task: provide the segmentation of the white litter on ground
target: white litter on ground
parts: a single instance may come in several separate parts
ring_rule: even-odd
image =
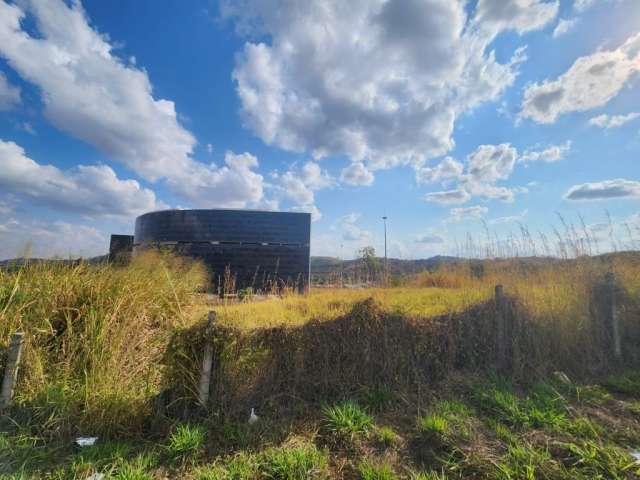
[[[95,473],[86,478],[88,479],[86,480],[103,480],[106,478],[104,473]]]
[[[75,441],[76,444],[81,447],[91,446],[94,445],[98,437],[77,437]]]
[[[638,464],[640,464],[640,450],[635,450],[630,452],[631,456],[635,459],[635,463]]]

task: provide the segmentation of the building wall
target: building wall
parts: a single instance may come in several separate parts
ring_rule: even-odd
[[[261,289],[270,288],[274,283],[295,286],[301,290],[307,290],[309,282],[310,228],[311,219],[309,213],[251,211],[247,210],[168,210],[144,214],[136,219],[134,246],[134,251],[154,246],[163,246],[171,248],[178,253],[203,260],[210,272],[212,280],[217,287],[224,281],[226,268],[235,281],[235,289],[250,287]]]
[[[110,238],[109,257],[109,262],[123,265],[128,263],[132,254],[134,240],[134,236],[126,235],[112,234]]]

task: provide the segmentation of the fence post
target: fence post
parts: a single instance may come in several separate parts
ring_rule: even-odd
[[[24,332],[15,332],[12,336],[8,350],[7,361],[5,369],[0,398],[0,410],[10,406],[12,402],[14,392],[15,384],[17,380],[19,366],[21,358],[24,336]]]
[[[495,304],[496,308],[497,338],[497,357],[498,369],[504,369],[506,365],[507,350],[506,327],[506,318],[504,304],[504,292],[503,285],[495,285]]]
[[[617,286],[614,272],[608,272],[605,277],[605,285],[607,302],[605,302],[606,307],[605,314],[605,321],[609,324],[608,326],[611,333],[612,343],[612,349],[616,360],[618,360],[622,357],[621,342],[619,319],[617,309]]]
[[[205,338],[205,342],[199,390],[199,403],[205,408],[207,407],[209,396],[213,356],[213,345],[211,335],[213,331],[213,327],[215,323],[216,315],[215,311],[210,311],[208,315],[208,321]]]

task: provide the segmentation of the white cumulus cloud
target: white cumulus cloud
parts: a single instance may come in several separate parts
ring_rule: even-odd
[[[0,0],[0,56],[25,80],[37,86],[42,96],[45,117],[59,129],[94,146],[110,158],[121,163],[145,179],[154,182],[164,178],[174,192],[200,206],[242,206],[262,201],[262,176],[252,171],[258,161],[249,155],[227,154],[223,167],[196,162],[191,156],[197,139],[179,123],[174,101],[155,97],[147,72],[132,62],[117,58],[107,36],[92,28],[80,2],[67,3],[61,0],[26,0],[13,4]],[[32,20],[37,34],[25,27],[27,20]]]
[[[424,234],[418,235],[415,239],[415,243],[426,244],[442,244],[446,241],[443,236],[436,234]]]
[[[57,221],[52,222],[29,220],[20,220],[12,218],[0,222],[0,259],[21,257],[28,253],[32,258],[43,257],[76,258],[81,256],[90,257],[104,254],[108,252],[109,239],[107,235],[94,227],[81,224],[73,224]]]
[[[474,197],[480,197],[486,199],[496,199],[508,202],[513,201],[516,193],[526,192],[527,188],[519,187],[515,188],[499,185],[499,182],[506,180],[510,177],[517,161],[533,161],[537,160],[552,162],[560,160],[570,147],[570,141],[563,145],[553,146],[538,152],[529,150],[520,158],[517,149],[508,143],[494,145],[490,144],[478,146],[474,151],[467,156],[465,164],[463,165],[451,159],[446,159],[434,168],[422,168],[417,170],[416,175],[418,180],[455,180],[456,186],[452,189],[427,193],[424,197],[425,200],[442,204],[462,204]]]
[[[263,197],[263,176],[253,170],[259,166],[258,158],[248,153],[236,154],[228,150],[224,158],[225,166],[219,167],[213,164],[207,165],[197,162],[190,162],[180,174],[173,175],[167,181],[172,190],[195,205],[203,208],[210,207],[242,208],[259,203]]]
[[[464,169],[464,165],[451,157],[447,157],[434,167],[421,167],[416,170],[416,180],[419,184],[426,183],[430,183],[450,179],[458,178],[462,173]]]
[[[560,19],[553,32],[553,38],[557,38],[567,33],[573,29],[577,23],[577,19]]]
[[[518,63],[524,60],[523,50],[514,51],[512,61],[499,64],[489,46],[500,31],[511,30],[522,33],[541,28],[557,14],[558,3],[533,0],[480,0],[475,12],[466,12],[464,2],[448,0],[321,0],[312,2],[255,0],[224,3],[223,14],[235,21],[238,31],[251,37],[239,57],[233,74],[245,124],[267,143],[289,150],[310,152],[317,157],[342,153],[355,162],[364,162],[369,171],[404,164],[421,166],[426,159],[443,155],[453,147],[453,126],[458,115],[484,102],[495,100],[515,80]],[[371,175],[345,176],[370,184]]]
[[[351,213],[340,218],[338,223],[342,230],[342,240],[349,242],[366,242],[371,240],[371,233],[355,224],[360,220],[361,216],[359,213]]]
[[[0,190],[5,194],[13,194],[28,197],[32,202],[94,217],[132,217],[148,211],[167,207],[163,203],[158,201],[153,191],[142,187],[136,180],[120,180],[111,168],[105,165],[79,165],[71,170],[65,172],[52,165],[42,165],[26,156],[24,149],[13,142],[0,140]]]
[[[525,163],[541,161],[548,163],[554,163],[563,159],[566,154],[570,151],[572,142],[568,141],[563,144],[550,146],[542,150],[528,150],[523,153],[517,161]]]
[[[477,7],[477,16],[481,23],[489,25],[496,31],[506,30],[510,29],[515,30],[519,33],[523,33],[541,28],[548,24],[552,19],[556,17],[559,7],[559,0],[548,2],[537,0],[479,0]]]
[[[588,9],[594,5],[598,0],[574,0],[574,4],[573,5],[574,9],[580,12],[584,11]]]
[[[450,210],[450,221],[458,222],[464,219],[479,219],[488,213],[488,208],[483,206],[475,206],[454,208]]]
[[[340,178],[346,184],[357,186],[368,186],[372,185],[374,181],[374,174],[366,168],[362,162],[355,162],[342,170]]]
[[[0,71],[0,111],[10,110],[14,108],[19,105],[21,101],[20,92],[20,88],[16,86],[10,84],[5,75]]]
[[[555,80],[545,80],[541,83],[535,83],[525,88],[520,117],[529,118],[539,123],[553,123],[561,115],[571,112],[587,111],[604,105],[617,95],[640,68],[640,33],[627,39],[624,44],[617,49],[597,52],[591,55],[578,58],[568,70]]]
[[[598,182],[588,183],[572,186],[565,195],[565,199],[578,201],[587,200],[604,200],[620,198],[640,198],[640,182],[638,181],[623,179],[614,179]]]
[[[512,223],[517,223],[522,222],[527,215],[529,210],[524,210],[518,214],[514,215],[499,217],[492,219],[487,222],[490,225],[496,225]]]
[[[509,143],[494,145],[481,145],[467,157],[467,162],[465,174],[461,176],[460,186],[472,195],[492,199],[498,199],[509,202],[513,200],[514,191],[507,187],[495,185],[499,181],[508,179],[512,172],[518,155],[517,150]]]
[[[640,112],[632,112],[625,115],[612,115],[602,114],[598,116],[594,117],[589,120],[589,124],[600,127],[605,129],[618,128],[640,116]]]
[[[336,181],[327,171],[322,169],[317,163],[310,161],[305,163],[300,169],[293,167],[281,175],[275,172],[272,175],[274,182],[271,186],[279,198],[284,198],[292,201],[295,205],[291,210],[298,211],[303,211],[312,213],[313,222],[319,220],[322,216],[320,211],[315,204],[315,192],[326,188],[330,188],[334,186]]]
[[[445,205],[454,204],[462,204],[467,202],[471,197],[471,196],[466,190],[462,189],[456,189],[452,190],[431,192],[424,195],[424,199],[427,201],[441,204]]]

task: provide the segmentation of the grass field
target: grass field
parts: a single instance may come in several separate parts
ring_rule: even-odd
[[[237,479],[294,479],[323,478],[440,480],[458,478],[519,479],[632,479],[640,476],[640,466],[630,454],[640,445],[640,371],[610,378],[599,385],[579,385],[553,379],[521,390],[500,377],[492,377],[481,381],[467,378],[452,379],[422,405],[414,403],[415,399],[381,387],[362,391],[352,398],[321,406],[299,405],[296,414],[282,417],[261,411],[259,421],[250,425],[246,418],[225,420],[221,425],[217,418],[202,418],[176,423],[162,436],[118,439],[100,438],[94,447],[74,448],[70,442],[41,438],[24,428],[0,434],[0,461],[5,479],[85,479],[98,471],[115,480],[182,478],[200,480]]]
[[[108,478],[281,479],[326,478],[396,479],[493,478],[513,479],[636,478],[640,474],[630,452],[640,447],[640,260],[634,254],[560,261],[517,260],[463,263],[409,278],[396,287],[359,289],[316,289],[304,296],[290,294],[260,301],[250,298],[240,303],[213,301],[201,291],[208,282],[201,264],[150,253],[123,269],[106,265],[29,264],[17,269],[0,271],[0,348],[6,347],[11,333],[21,329],[26,335],[23,363],[13,408],[0,419],[0,478],[86,478],[99,471]],[[613,361],[594,299],[606,272],[614,271],[618,283],[619,317],[624,336],[622,361]],[[515,325],[511,367],[500,375],[493,371],[496,309],[492,302],[494,285],[504,284]],[[216,364],[210,405],[203,411],[194,401],[201,360],[206,313],[213,308],[218,313],[214,339]],[[74,448],[73,439],[79,435],[99,436],[95,447]],[[260,418],[253,426],[248,423],[249,407],[255,407]],[[4,369],[4,351],[0,349],[0,370]]]
[[[487,300],[494,293],[491,287],[463,288],[424,288],[413,286],[411,287],[348,289],[332,288],[312,289],[307,296],[292,295],[263,301],[217,306],[215,309],[222,324],[243,329],[266,328],[278,326],[288,326],[293,327],[303,325],[312,320],[331,321],[348,313],[354,304],[371,297],[375,298],[386,310],[410,317],[431,317],[453,312],[460,312],[475,304]]]

